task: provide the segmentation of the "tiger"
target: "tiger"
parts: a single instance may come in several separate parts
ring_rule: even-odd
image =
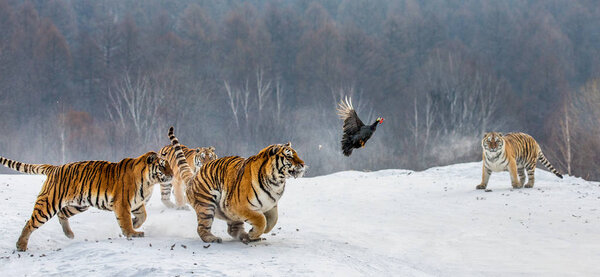
[[[16,244],[17,250],[26,252],[30,234],[57,214],[63,231],[68,238],[73,239],[74,235],[67,220],[72,216],[85,211],[90,207],[114,212],[119,225],[124,235],[129,239],[133,237],[143,237],[145,233],[133,230],[140,227],[146,219],[145,201],[151,194],[155,184],[168,182],[172,180],[173,173],[169,164],[165,159],[160,158],[156,152],[148,152],[136,158],[127,158],[115,163],[104,161],[84,161],[70,163],[58,166],[46,164],[28,164],[0,157],[0,163],[7,167],[23,173],[43,175],[47,176],[35,203],[31,217],[26,223]]]
[[[212,234],[211,229],[214,217],[225,220],[228,226],[227,231],[230,236],[241,241],[246,244],[250,242],[261,240],[260,236],[271,231],[278,220],[277,204],[285,189],[286,179],[293,177],[298,178],[302,177],[305,171],[305,163],[298,155],[289,142],[284,145],[279,144],[271,145],[263,149],[257,154],[245,159],[238,156],[230,156],[211,161],[203,165],[195,175],[192,171],[185,158],[178,140],[175,136],[173,127],[171,127],[168,134],[176,153],[177,158],[175,163],[179,170],[180,177],[186,185],[186,194],[188,201],[196,212],[198,224],[197,232],[203,242],[222,242],[221,238]],[[244,229],[244,221],[252,225],[252,229],[247,234]]]
[[[483,151],[482,157],[483,161],[482,180],[480,184],[476,186],[476,189],[486,189],[492,171],[496,172],[503,171],[509,171],[513,189],[519,189],[523,187],[531,189],[534,185],[534,171],[538,160],[550,170],[553,174],[562,179],[563,177],[550,163],[546,158],[534,138],[527,134],[523,133],[509,133],[504,135],[497,132],[490,132],[485,134],[481,143]],[[528,181],[525,185],[525,168],[527,172]]]
[[[172,170],[174,176],[171,183],[164,183],[160,185],[161,191],[161,200],[164,205],[169,208],[187,209],[186,202],[183,189],[184,187],[179,177],[179,171],[177,167],[173,166]],[[182,150],[190,168],[194,174],[203,164],[218,158],[217,154],[215,152],[215,147],[200,147],[193,149],[187,147],[183,145],[181,145]],[[176,157],[174,149],[172,145],[168,145],[161,148],[159,152],[162,158],[166,159],[172,165],[175,165]],[[172,190],[175,197],[175,204],[170,199],[171,192]]]

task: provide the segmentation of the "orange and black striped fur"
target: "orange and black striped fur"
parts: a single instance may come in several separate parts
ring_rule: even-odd
[[[564,177],[551,165],[544,155],[535,139],[528,135],[523,133],[510,133],[505,135],[495,132],[485,133],[482,141],[483,155],[483,163],[482,182],[475,188],[484,190],[487,186],[489,178],[492,172],[509,171],[513,188],[532,188],[534,185],[534,171],[538,160],[548,168],[553,173],[560,178]],[[527,172],[528,181],[525,185],[525,169]]]
[[[184,185],[179,177],[179,171],[178,167],[174,166],[172,167],[173,175],[173,180],[169,183],[163,183],[160,185],[161,189],[161,200],[163,204],[169,208],[187,209],[184,190]],[[181,148],[191,170],[195,174],[200,167],[210,161],[217,159],[218,157],[215,152],[215,147],[200,147],[193,149],[187,147],[181,144]],[[170,165],[176,165],[176,157],[173,145],[166,145],[159,152],[162,158],[166,159]],[[175,199],[175,204],[170,199],[171,192],[173,192]]]
[[[245,243],[260,239],[261,234],[270,232],[278,220],[277,204],[284,191],[287,178],[293,177],[297,178],[303,175],[305,168],[304,164],[290,144],[280,145],[271,145],[263,149],[257,154],[246,159],[235,156],[221,158],[204,164],[195,175],[191,171],[171,126],[169,137],[176,151],[177,161],[175,166],[179,167],[181,178],[186,185],[186,194],[188,201],[197,213],[198,226],[197,231],[203,242],[222,242],[221,238],[214,236],[211,232],[212,223],[215,216],[220,219],[227,221],[229,234]],[[252,228],[247,234],[244,230],[244,222],[251,224]]]
[[[168,182],[172,179],[172,172],[167,161],[158,157],[157,152],[149,152],[137,158],[128,158],[116,163],[104,161],[90,161],[76,162],[58,166],[43,164],[27,164],[0,157],[0,163],[7,167],[24,173],[46,175],[47,177],[37,198],[31,218],[26,223],[16,244],[18,250],[23,251],[27,249],[28,240],[31,233],[57,214],[65,235],[70,238],[74,237],[68,221],[69,217],[85,211],[90,207],[114,212],[124,235],[128,237],[142,237],[144,233],[133,230],[140,227],[146,218],[145,199],[150,197],[154,184]],[[132,213],[135,217],[132,221]]]

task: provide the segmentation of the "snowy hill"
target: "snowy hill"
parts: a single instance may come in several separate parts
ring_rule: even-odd
[[[48,274],[104,276],[191,275],[334,275],[416,276],[439,275],[597,275],[600,271],[600,184],[568,176],[561,180],[546,171],[536,169],[536,184],[534,189],[511,190],[508,173],[492,174],[489,193],[473,189],[480,182],[481,163],[468,163],[435,168],[420,172],[401,170],[384,170],[376,172],[341,172],[330,175],[289,181],[279,205],[279,221],[272,234],[263,235],[267,240],[247,245],[234,241],[227,235],[225,222],[216,219],[212,232],[225,239],[222,244],[204,244],[196,234],[196,217],[193,211],[168,210],[161,204],[158,185],[148,208],[148,220],[141,228],[147,237],[130,240],[120,237],[120,230],[112,213],[91,209],[70,219],[76,239],[70,240],[64,236],[56,217],[31,235],[28,252],[15,253],[15,243],[25,222],[29,217],[44,176],[0,175],[0,234],[0,272],[7,276]]]

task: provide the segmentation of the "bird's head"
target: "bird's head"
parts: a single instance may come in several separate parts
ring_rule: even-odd
[[[370,129],[374,131],[375,129],[376,131],[377,125],[378,125],[383,123],[384,119],[385,118],[379,117],[370,125]]]

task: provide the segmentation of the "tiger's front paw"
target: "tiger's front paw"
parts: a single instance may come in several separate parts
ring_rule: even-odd
[[[172,209],[176,208],[177,207],[174,203],[167,199],[162,199],[162,202],[167,208]]]
[[[187,205],[183,204],[185,205],[176,207],[177,210],[190,210],[190,209]]]
[[[137,229],[145,222],[139,219],[141,218],[136,218],[138,217],[134,218],[133,218],[132,222],[134,230],[135,229]]]
[[[130,239],[134,237],[144,237],[144,232],[140,232],[134,231],[132,232],[124,235],[128,238],[126,239]]]
[[[526,188],[533,188],[534,185],[533,182],[529,182],[523,186]]]
[[[249,234],[245,233],[241,235],[240,236],[240,240],[245,244],[249,244],[247,243],[263,240],[260,237],[252,238]]]
[[[486,189],[487,185],[488,184],[480,184],[476,186],[476,189]]]
[[[523,187],[523,185],[519,182],[514,182],[513,184],[512,182],[512,187],[515,189],[519,189]]]
[[[222,241],[223,240],[219,237],[212,235],[207,235],[202,237],[201,236],[202,241],[206,243],[221,243]]]
[[[68,230],[64,232],[65,236],[70,239],[74,239],[74,233],[70,230]]]
[[[28,242],[27,241],[23,241],[19,239],[19,240],[16,244],[17,251],[22,252],[27,250],[27,246]]]

